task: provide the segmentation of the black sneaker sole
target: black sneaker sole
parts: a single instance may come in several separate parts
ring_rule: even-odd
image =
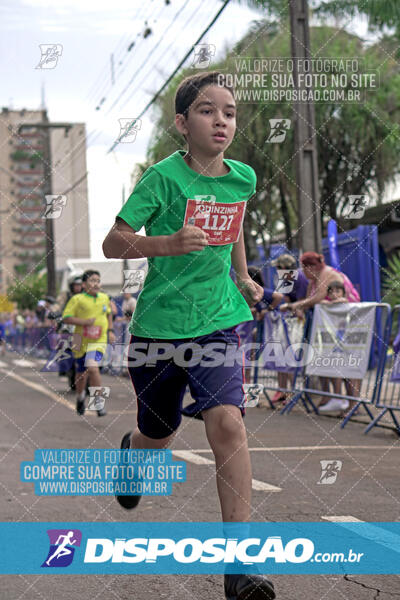
[[[139,504],[142,495],[127,496],[129,495],[116,495],[116,499],[120,505],[122,507],[127,510],[130,510],[134,508]],[[132,432],[127,432],[123,437],[121,443],[121,448],[122,450],[126,449],[130,449],[130,441]]]
[[[76,405],[76,410],[77,414],[82,415],[84,415],[85,411],[85,401],[83,400],[77,400]]]
[[[225,596],[226,600],[275,600],[276,596],[275,592],[271,589],[259,588],[261,587],[255,588],[253,592],[251,586],[250,586],[244,590],[237,596]]]
[[[225,590],[225,596],[226,600],[273,600],[277,597],[272,583],[268,582],[268,580],[264,580],[261,584],[251,583],[242,589],[238,595],[228,596]]]

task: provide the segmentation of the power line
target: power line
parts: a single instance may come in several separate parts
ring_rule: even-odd
[[[141,45],[146,38],[143,32],[139,32],[137,36],[141,37],[138,44],[134,46],[136,52],[141,46]],[[118,74],[120,78],[124,72],[128,65],[134,56],[133,52],[128,58],[128,60],[121,70],[120,70]],[[104,93],[101,101],[101,105],[99,104],[96,110],[98,110],[103,103],[108,99],[104,97]],[[164,5],[163,9],[156,17],[161,17],[162,12],[167,5]],[[107,93],[110,91],[112,92],[112,86],[108,86]],[[153,19],[152,28],[157,21],[157,19]],[[130,52],[132,48],[131,49],[132,43],[126,52]],[[151,30],[151,26],[147,25],[147,30]],[[189,1],[191,0],[186,0],[186,5]],[[176,15],[175,17],[172,22],[174,22]],[[148,23],[147,19],[145,23]],[[179,14],[179,10],[177,14]]]
[[[123,90],[120,95],[114,102],[108,110],[106,114],[110,112],[118,101],[120,97],[124,94],[131,85],[134,80],[136,76],[146,64],[154,52],[159,46],[162,40],[162,37],[147,56],[146,59],[133,75]],[[176,14],[175,16],[164,33],[164,36],[176,20],[180,14],[186,7],[191,0],[186,0],[185,4],[181,8]],[[192,19],[194,15],[201,6],[200,4],[195,12],[190,18]]]
[[[88,132],[86,139],[86,148],[89,148],[99,136],[103,130],[96,128]],[[191,21],[200,8],[204,8],[204,3],[203,5],[199,4],[194,12],[191,14],[186,23],[183,27],[185,27],[189,21]],[[68,156],[63,165],[62,160],[59,163],[59,167],[66,168],[72,160],[72,155],[68,160]],[[175,21],[177,17],[186,6],[190,0],[187,0],[185,4],[178,12],[174,17],[173,21]],[[63,143],[64,139],[62,138],[56,150],[55,154],[57,153],[60,147]],[[77,152],[79,154],[81,150],[85,149],[82,145]],[[167,47],[166,51],[167,53],[172,44]],[[172,26],[172,22],[168,28],[168,29]],[[147,58],[144,64],[144,66],[147,62]]]
[[[217,20],[230,1],[231,0],[225,0],[225,1],[220,9],[216,14],[212,20],[193,45],[180,62],[173,72],[166,81],[147,104],[138,117],[135,119],[136,121],[141,118],[154,103],[157,99],[174,77],[181,67],[185,62],[192,52],[193,46],[197,45],[214,24]],[[117,139],[108,151],[107,153],[111,153],[120,142],[121,141]],[[125,135],[130,131],[128,129]],[[130,126],[132,129],[133,123]]]
[[[134,90],[122,106],[121,108],[126,105],[139,90],[141,90],[141,86],[143,82],[147,79],[147,75],[144,76],[140,82],[136,85]],[[188,18],[187,22],[183,25],[183,30],[197,13],[200,8],[204,8],[204,5],[199,5],[193,14]],[[166,56],[166,52],[168,52],[169,48],[171,48],[173,44],[172,43],[165,49],[167,50],[163,51],[163,56]],[[156,62],[156,64],[159,68],[161,66],[160,64]],[[215,2],[212,0],[212,4],[213,3]]]
[[[143,31],[143,24],[137,33],[136,36],[132,41],[133,36],[129,33],[125,38],[123,44],[125,47],[117,58],[116,56],[116,52],[114,52],[115,69],[115,77],[119,79],[131,60],[133,55],[132,51],[134,47],[136,51],[139,48],[146,38]],[[100,96],[97,103],[96,110],[106,101],[104,97],[113,87],[112,83],[110,86],[108,74],[110,70],[108,66],[103,69],[105,73],[100,84],[93,93],[89,93],[88,97]],[[159,10],[154,11],[145,18],[144,25],[146,27],[145,32],[149,27],[149,22],[153,25],[162,14],[167,5],[164,3],[163,7]],[[134,18],[138,20],[145,17],[141,15]],[[124,67],[123,63],[128,57],[128,60]],[[122,66],[119,70],[120,64]],[[128,41],[130,42],[128,46]]]
[[[108,71],[108,67],[103,67],[101,71],[95,81],[92,85],[87,94],[85,99],[88,99],[98,93],[98,89],[101,88],[104,82],[104,73]],[[127,39],[131,38],[131,34],[129,33],[122,36],[114,50],[113,53],[115,57],[119,52],[118,61],[122,55]],[[139,14],[146,8],[144,2],[138,9],[132,19],[133,23],[143,17]]]

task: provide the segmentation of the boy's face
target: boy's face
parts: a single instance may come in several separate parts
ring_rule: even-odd
[[[236,128],[236,110],[235,101],[230,91],[225,88],[214,85],[209,85],[202,88],[189,110],[187,118],[182,115],[176,115],[176,125],[179,132],[185,136],[190,148],[196,148],[210,155],[216,155],[226,150],[232,142]]]
[[[100,289],[101,281],[99,276],[94,274],[93,273],[83,284],[83,286],[86,292],[86,293],[94,295],[98,293]]]

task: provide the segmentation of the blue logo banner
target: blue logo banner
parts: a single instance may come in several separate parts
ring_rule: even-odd
[[[0,547],[0,574],[207,574],[230,573],[307,574],[400,574],[400,523],[370,523],[356,522],[334,523],[236,523],[202,522],[193,523],[151,522],[121,522],[27,523],[0,523],[1,538],[3,542]]]

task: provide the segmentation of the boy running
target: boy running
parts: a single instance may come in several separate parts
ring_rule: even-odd
[[[100,273],[94,270],[86,270],[82,277],[84,292],[73,295],[66,305],[63,312],[63,322],[76,326],[74,337],[79,341],[72,347],[76,368],[76,377],[75,382],[77,393],[76,410],[79,415],[83,415],[85,411],[86,383],[88,374],[91,386],[101,387],[101,378],[98,364],[100,363],[106,347],[107,341],[112,344],[116,342],[112,325],[112,314],[108,295],[99,291],[101,286]],[[97,410],[98,416],[106,416],[106,411],[102,408]]]
[[[227,86],[223,73],[211,72],[187,77],[179,86],[175,98],[176,126],[187,142],[188,152],[179,150],[146,171],[121,211],[102,246],[106,258],[149,258],[149,270],[131,322],[131,349],[148,342],[170,342],[177,352],[165,358],[136,366],[130,361],[129,372],[136,392],[138,408],[137,428],[123,437],[121,449],[164,449],[172,442],[182,418],[182,401],[188,384],[194,403],[184,409],[184,414],[204,419],[207,437],[215,457],[218,490],[223,521],[229,524],[250,521],[251,466],[243,418],[244,414],[243,365],[229,361],[197,360],[193,349],[193,360],[189,366],[183,366],[174,356],[183,355],[181,346],[197,348],[209,346],[238,347],[237,324],[254,320],[249,307],[262,299],[263,289],[248,276],[242,225],[246,202],[255,193],[256,175],[252,168],[238,161],[224,159],[224,152],[232,142],[236,127],[236,110],[232,87]],[[225,598],[240,600],[266,600],[275,598],[273,584],[263,575],[241,575],[225,574]],[[135,508],[141,496],[119,496],[118,500],[124,508]],[[237,286],[230,277],[231,262],[235,271]],[[143,225],[146,229],[146,237],[136,235]]]

